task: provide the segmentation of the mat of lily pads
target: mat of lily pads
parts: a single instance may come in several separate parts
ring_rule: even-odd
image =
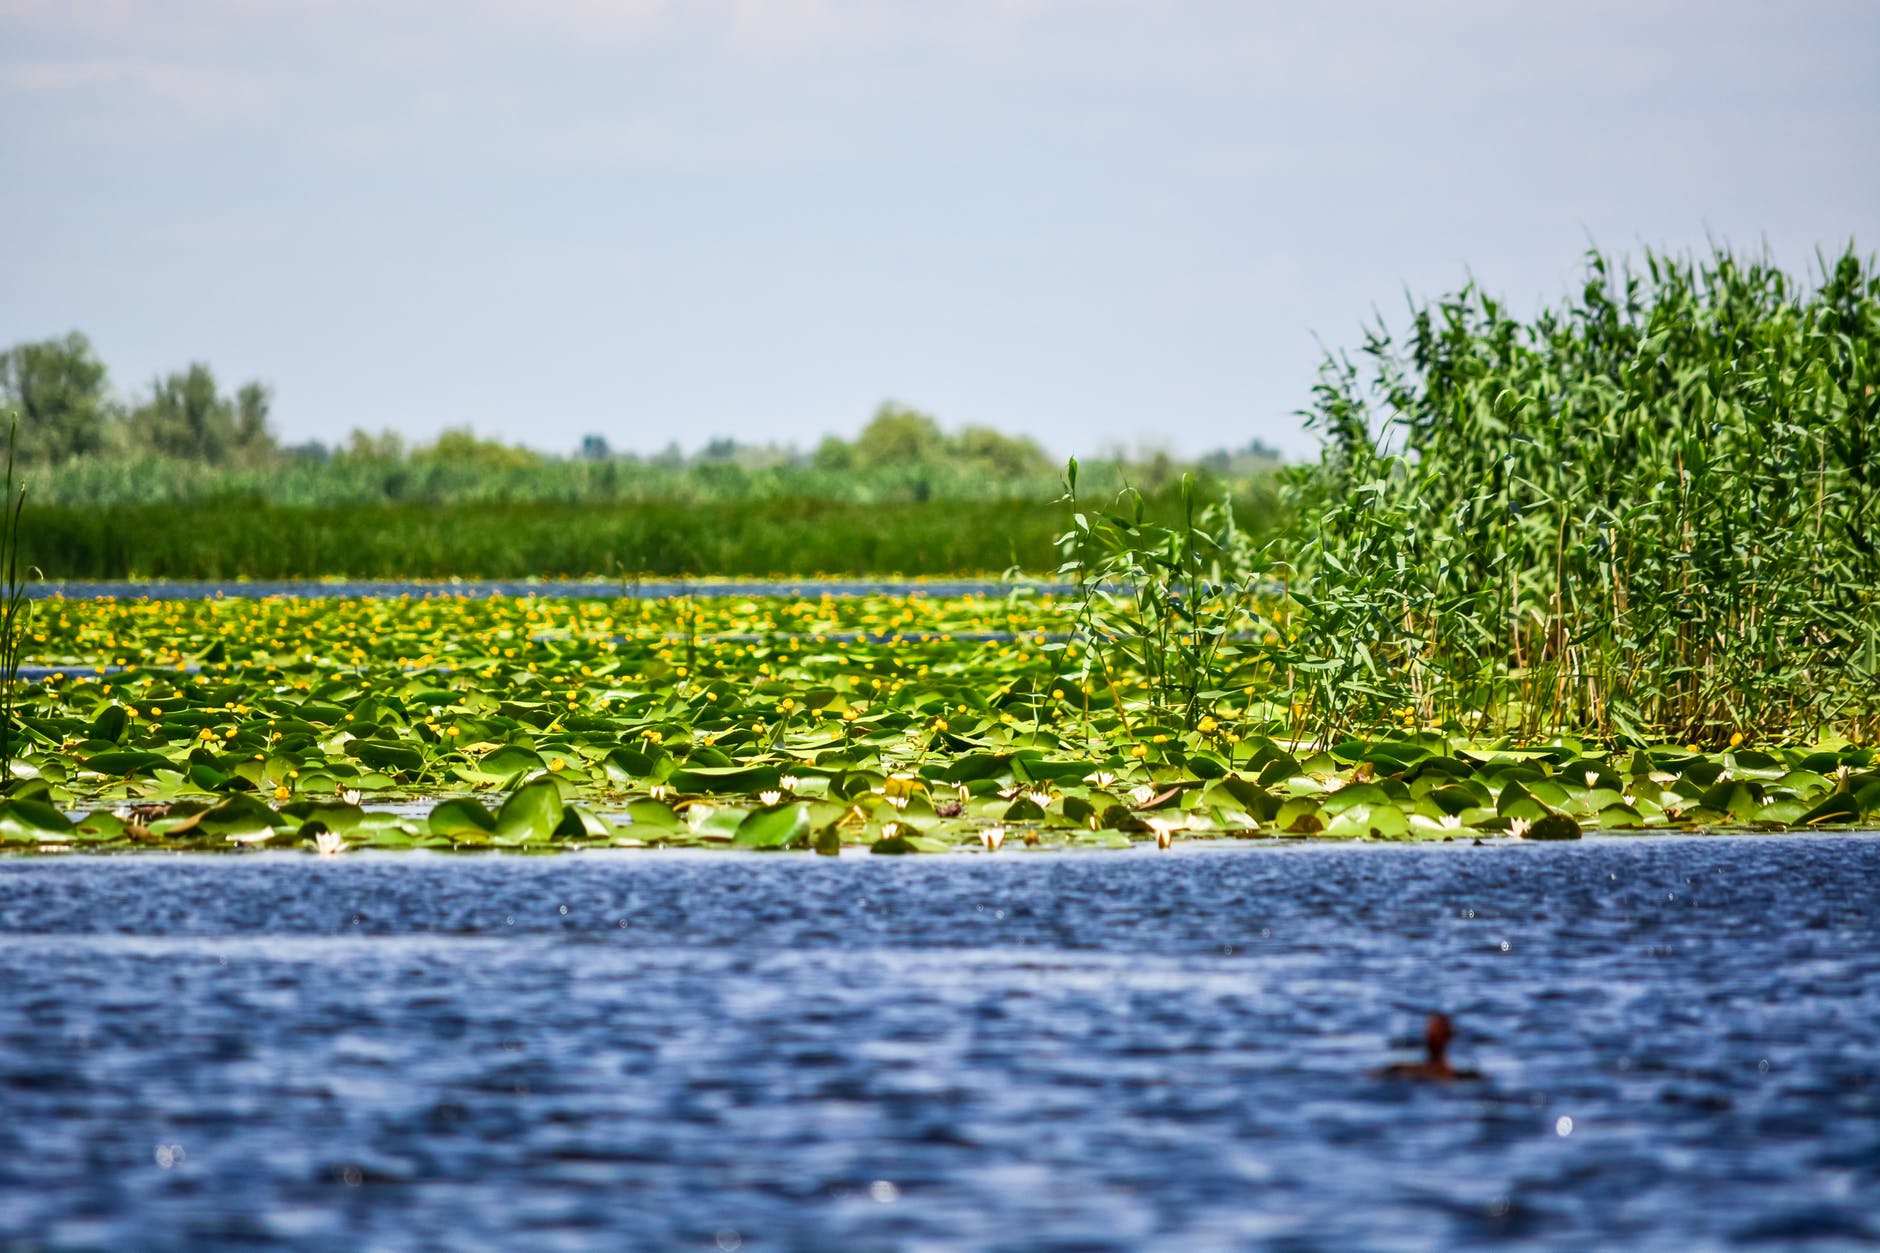
[[[1872,826],[1880,817],[1880,775],[1873,750],[1848,744],[1602,747],[1562,737],[1535,745],[1471,741],[1416,726],[1387,738],[1316,745],[1274,738],[1285,692],[1223,691],[1191,729],[1082,683],[1069,602],[1016,590],[1010,596],[873,596],[623,601],[508,598],[41,601],[23,659],[47,675],[20,688],[19,751],[0,814],[0,847],[9,852],[405,848],[548,851],[595,847],[708,846],[901,853],[1028,847],[1099,848],[1206,838],[1369,839],[1571,839],[1586,833]]]

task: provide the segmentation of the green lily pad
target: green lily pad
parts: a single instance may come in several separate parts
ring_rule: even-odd
[[[1579,823],[1569,816],[1557,813],[1553,813],[1534,820],[1526,833],[1526,838],[1530,840],[1575,840],[1582,838],[1582,830]]]
[[[496,816],[495,835],[499,842],[515,842],[549,839],[563,820],[564,803],[560,790],[552,780],[544,778],[524,785],[507,798]]]
[[[735,846],[757,848],[778,848],[792,846],[806,838],[810,830],[810,819],[807,805],[798,804],[775,806],[753,810],[744,817],[737,828],[732,841]]]
[[[435,807],[427,817],[427,828],[433,835],[452,836],[464,834],[493,834],[498,828],[497,818],[485,807],[473,799],[459,798],[444,801]]]

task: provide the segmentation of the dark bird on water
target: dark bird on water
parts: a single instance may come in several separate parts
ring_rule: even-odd
[[[1479,1080],[1483,1076],[1477,1071],[1457,1068],[1451,1065],[1447,1056],[1447,1050],[1453,1036],[1452,1024],[1446,1014],[1438,1012],[1430,1015],[1426,1023],[1425,1042],[1427,1056],[1423,1062],[1394,1064],[1376,1072],[1379,1078],[1441,1082]]]

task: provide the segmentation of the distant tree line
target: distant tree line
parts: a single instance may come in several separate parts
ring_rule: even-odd
[[[209,367],[199,362],[155,380],[146,395],[129,405],[112,397],[107,370],[84,335],[74,332],[62,338],[18,344],[0,354],[0,405],[13,409],[20,421],[15,454],[24,463],[55,463],[75,458],[133,454],[152,454],[219,465],[252,463],[269,459],[279,452],[267,425],[272,393],[264,385],[252,381],[231,394],[222,394]]]
[[[979,425],[948,433],[932,416],[893,402],[883,404],[853,440],[828,435],[812,450],[716,439],[689,454],[675,443],[652,455],[616,451],[602,434],[588,434],[573,455],[560,456],[477,436],[468,427],[449,428],[429,442],[409,444],[395,432],[355,430],[337,446],[316,442],[282,446],[269,424],[272,391],[257,381],[225,393],[206,363],[155,378],[146,389],[127,400],[113,391],[107,370],[85,335],[16,344],[0,354],[0,407],[18,416],[16,459],[34,474],[34,494],[43,503],[83,506],[247,496],[295,504],[426,501],[805,498],[851,500],[1016,499],[1049,494],[1061,466],[1034,441]],[[1280,457],[1256,440],[1245,447],[1182,463],[1164,453],[1132,458],[1116,452],[1107,460],[1117,476],[1154,491],[1191,469],[1228,481],[1269,478]]]

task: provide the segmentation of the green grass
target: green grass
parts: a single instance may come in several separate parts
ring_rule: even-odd
[[[22,537],[22,559],[52,579],[147,578],[446,577],[524,578],[642,573],[656,576],[767,575],[937,575],[1050,569],[1062,517],[1046,500],[864,503],[781,499],[731,502],[525,503],[434,505],[282,506],[242,500],[87,508],[36,508]]]
[[[864,505],[788,500],[734,503],[391,505],[288,507],[224,501],[190,505],[36,510],[23,544],[27,558],[53,578],[493,577],[506,578],[606,575],[628,571],[660,576],[997,572],[1015,564],[1035,568],[1049,563],[1058,520],[1047,505],[1022,502],[944,503]]]

